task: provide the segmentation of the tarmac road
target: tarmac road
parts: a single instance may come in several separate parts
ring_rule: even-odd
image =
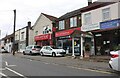
[[[41,76],[102,76],[104,77],[105,75],[105,78],[110,77],[114,78],[114,77],[119,75],[112,73],[104,73],[93,70],[94,71],[87,69],[89,70],[87,70],[83,68],[78,68],[70,66],[66,66],[55,64],[52,63],[39,61],[28,59],[17,57],[10,54],[3,54],[1,55],[2,57],[2,68],[1,66],[0,70],[2,70],[2,72],[0,72],[0,75],[7,77],[16,77],[16,76],[20,77]]]

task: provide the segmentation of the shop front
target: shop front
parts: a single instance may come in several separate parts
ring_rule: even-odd
[[[59,48],[64,48],[62,49],[66,50],[66,53],[73,56],[78,55],[80,55],[80,29],[81,31],[80,27],[78,28],[71,29],[67,30],[61,31],[55,33],[56,41],[57,41],[56,46]]]
[[[82,34],[81,37],[81,43],[82,47],[80,48],[84,51],[83,52],[81,56],[88,57],[95,55],[95,51],[94,38],[94,34],[93,36],[92,31],[97,30],[101,29],[100,28],[100,24],[98,23],[93,23],[95,24],[84,25],[81,27],[81,31],[86,32]]]
[[[100,25],[100,30],[96,31],[93,32],[93,33],[95,37],[95,47],[96,55],[109,55],[111,50],[114,50],[116,46],[120,45],[120,39],[119,41],[120,37],[120,19],[116,19],[114,20],[107,21],[105,22],[101,22]]]
[[[52,37],[51,39],[52,35],[53,34],[43,34],[45,35],[41,35],[35,36],[35,41],[37,46],[38,45],[42,47],[43,46],[53,46]]]

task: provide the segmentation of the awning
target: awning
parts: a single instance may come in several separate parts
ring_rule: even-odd
[[[34,37],[35,41],[39,41],[46,40],[50,40],[51,39],[51,35],[53,34],[46,34],[42,35],[39,35]]]
[[[81,28],[79,27],[77,28],[75,28],[67,30],[60,31],[55,33],[55,37],[59,37],[71,35],[75,30],[81,31]]]

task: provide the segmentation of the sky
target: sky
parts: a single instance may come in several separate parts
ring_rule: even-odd
[[[73,11],[80,8],[87,6],[87,1],[89,0],[0,0],[0,27],[1,33],[0,38],[2,38],[6,36],[7,35],[11,34],[13,32],[14,18],[14,14],[13,10],[16,9],[16,30],[17,30],[23,27],[27,26],[27,22],[30,21],[31,21],[32,25],[34,25],[34,24],[39,16],[40,16],[41,13],[43,13],[57,17],[59,17],[63,15],[68,12]],[[97,0],[93,0],[93,2],[95,1]]]

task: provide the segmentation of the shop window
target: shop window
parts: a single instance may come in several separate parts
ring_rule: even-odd
[[[59,21],[59,30],[65,29],[65,24],[64,19],[63,21]]]
[[[91,13],[88,13],[84,15],[84,24],[87,25],[92,23],[91,18]]]
[[[103,21],[110,20],[110,8],[106,8],[102,10],[102,17],[103,15],[102,19],[103,17]]]
[[[72,17],[74,18],[70,18],[70,27],[76,27],[77,25],[77,17]]]

